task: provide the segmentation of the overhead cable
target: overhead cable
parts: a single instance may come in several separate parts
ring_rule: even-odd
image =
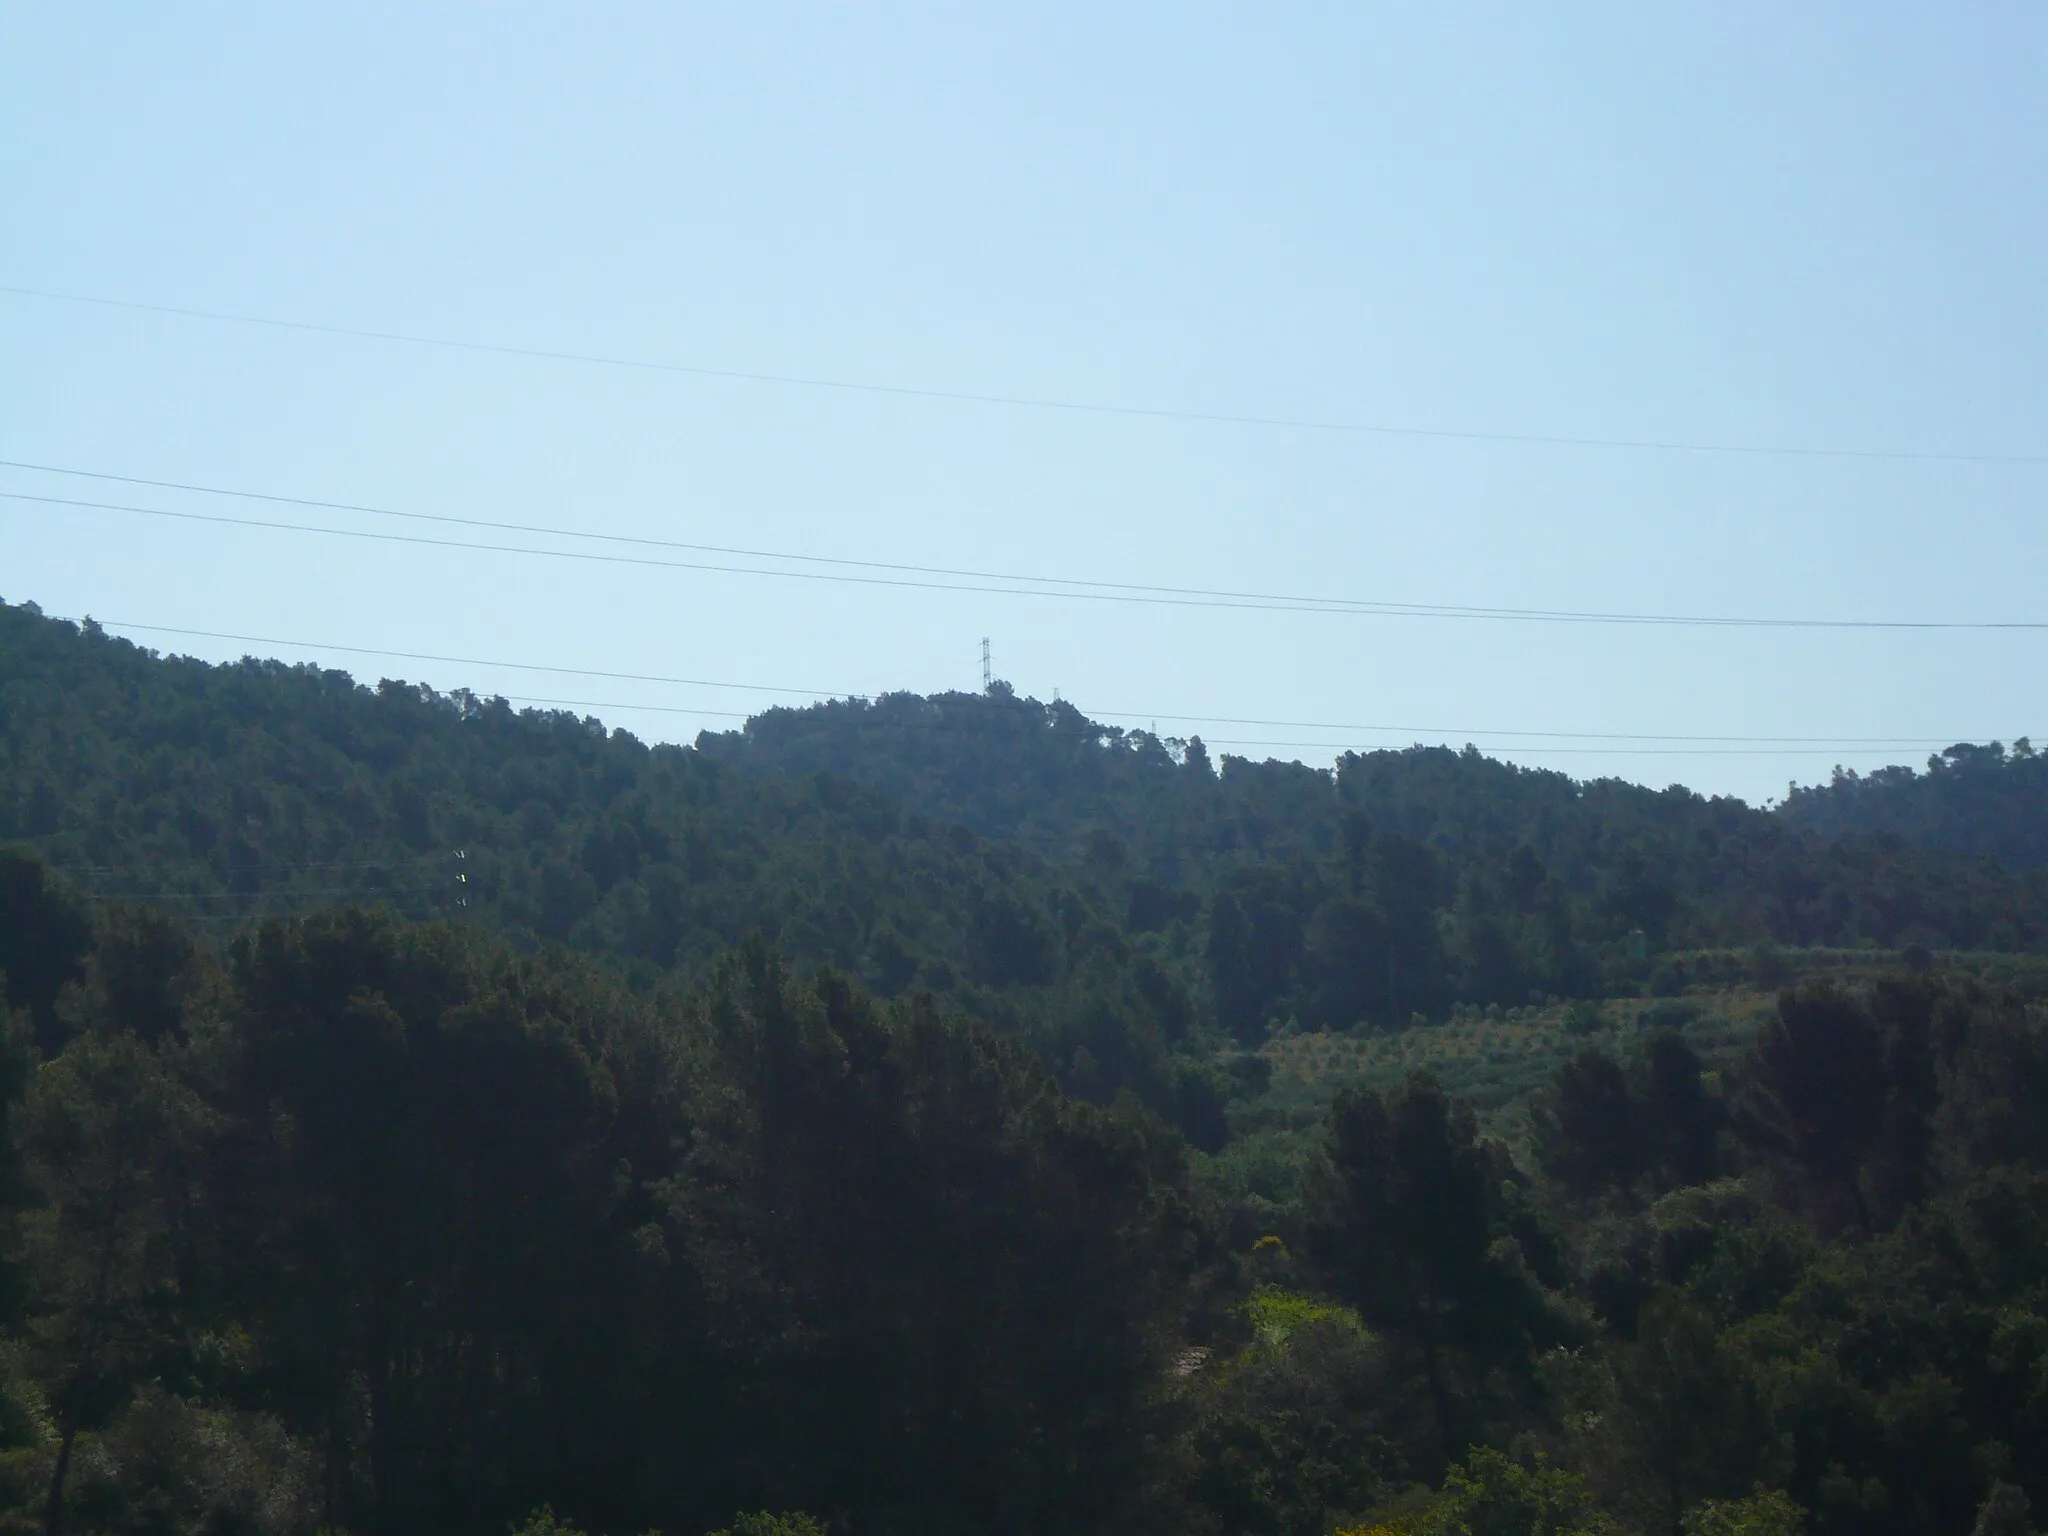
[[[1509,738],[1519,742],[1548,740],[1796,747],[1820,749],[1942,747],[1975,737],[1857,737],[1672,734],[1458,727],[1389,723],[1332,722],[1252,717],[1222,717],[1155,711],[1091,710],[1088,717],[1364,733],[1395,733],[1448,738]],[[115,619],[95,619],[103,629],[225,641],[236,644],[260,645],[608,680],[803,695],[823,702],[874,697],[851,690],[808,689],[407,651],[162,625]],[[651,704],[630,704],[517,695],[507,701],[594,708],[633,709],[715,718],[749,719],[757,716],[743,711]],[[873,719],[863,724],[890,725],[919,723]]]
[[[1936,620],[1697,615],[1617,611],[1563,610],[1402,603],[1359,599],[1237,598],[1169,594],[1165,589],[1118,590],[1050,589],[1039,587],[746,566],[438,538],[32,494],[0,491],[0,499],[52,507],[125,513],[195,523],[279,531],[472,552],[495,553],[606,565],[739,575],[851,585],[1167,607],[1310,613],[1340,616],[1561,624],[1793,630],[1883,631],[2048,631],[2045,620]]]
[[[711,379],[964,404],[1212,425],[1410,439],[1526,446],[1789,458],[2031,465],[2048,463],[2048,455],[1744,443],[1660,438],[1502,432],[1127,405],[1050,397],[945,389],[810,375],[737,369],[459,339],[428,334],[326,324],[243,313],[150,303],[13,285],[0,285],[0,295],[301,333],[352,338],[489,355]]]
[[[1798,747],[1561,747],[1530,743],[1503,744],[1477,741],[1482,750],[1550,755],[1648,756],[1831,756],[1840,752],[1840,746]],[[750,718],[733,711],[706,710],[683,706],[509,695],[506,702],[559,707],[617,711],[641,711],[694,717]],[[1335,755],[1401,749],[1395,743],[1334,742],[1251,738],[1206,737],[1206,746],[1247,746],[1321,750]],[[971,731],[972,723],[950,726],[938,722],[878,722],[904,729]],[[1933,744],[1925,740],[1907,745],[1922,746]]]

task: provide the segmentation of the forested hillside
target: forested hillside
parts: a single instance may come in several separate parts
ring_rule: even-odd
[[[1436,748],[1346,756],[1334,774],[1292,764],[1244,762],[1096,725],[1073,710],[1009,695],[897,696],[772,712],[692,747],[649,747],[592,720],[269,661],[218,667],[153,654],[14,606],[0,613],[0,834],[30,843],[96,893],[123,893],[228,916],[351,894],[386,899],[411,913],[447,912],[461,891],[473,915],[520,938],[552,939],[658,970],[700,962],[755,928],[776,936],[790,955],[838,964],[891,994],[917,980],[941,989],[1045,985],[1064,973],[1080,935],[1162,938],[1237,1032],[1292,1014],[1322,1023],[1399,1022],[1449,1006],[1600,992],[1635,956],[1758,944],[2031,950],[2048,938],[2048,883],[1882,835],[1811,836],[1738,802],[1566,777]]]
[[[1130,1475],[1156,1416],[1146,1397],[1186,1313],[1195,1248],[1172,1132],[1051,1095],[1027,1054],[918,1000],[889,1008],[836,980],[798,987],[759,946],[720,966],[701,993],[633,995],[570,959],[520,958],[473,932],[346,912],[248,932],[219,956],[155,913],[109,912],[94,936],[16,860],[4,865],[9,932],[37,923],[39,957],[78,978],[58,999],[44,974],[19,987],[7,1092],[19,1099],[25,1047],[41,1058],[12,1117],[35,1197],[21,1220],[0,1496],[81,1527],[496,1532],[545,1500],[619,1530],[706,1530],[751,1500],[857,1510],[878,1529],[1103,1529],[1139,1490]]]
[[[1105,1111],[1058,1093],[1027,1049],[922,992],[888,1003],[829,973],[800,982],[756,942],[688,988],[631,989],[560,948],[523,956],[478,929],[344,910],[260,923],[218,947],[154,909],[76,905],[27,858],[0,856],[9,1285],[0,1302],[0,1525],[25,1532],[476,1532],[908,1532],[1667,1532],[1961,1533],[2048,1495],[2048,1017],[2018,993],[1939,973],[1799,983],[1717,1071],[1656,1021],[1592,1029],[1528,1099],[1520,1151],[1490,1138],[1425,1069],[1388,1088],[1343,1091],[1315,1126],[1307,1176],[1243,1231],[1173,1131],[1130,1101]]]
[[[650,747],[589,720],[257,660],[216,668],[0,606],[0,1103],[6,1106],[0,1353],[0,1528],[52,1532],[752,1534],[1131,1532],[1298,1536],[1352,1532],[1907,1533],[2024,1530],[2048,1457],[2048,874],[1861,824],[1832,834],[1736,802],[1540,773],[1441,748],[1346,757],[1334,772],[1222,759],[995,690],[779,710],[690,747]]]
[[[1863,775],[1840,771],[1824,786],[1792,787],[1783,806],[1783,816],[1795,826],[1832,835],[1846,831],[1890,833],[1915,844],[1994,858],[2019,869],[2048,866],[2048,763],[2023,736],[2008,750],[2002,743],[1960,744],[1929,758],[1924,774],[1902,765]]]

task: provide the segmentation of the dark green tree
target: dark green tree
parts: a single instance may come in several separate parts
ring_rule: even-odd
[[[1318,1243],[1344,1294],[1370,1323],[1407,1339],[1419,1356],[1446,1462],[1469,1438],[1473,1426],[1457,1391],[1459,1374],[1471,1379],[1525,1362],[1537,1309],[1528,1276],[1499,1242],[1505,1158],[1479,1140],[1470,1108],[1449,1100],[1431,1078],[1417,1076],[1392,1095],[1350,1091],[1338,1098],[1329,1118],[1329,1155],[1334,1178],[1320,1217]]]
[[[60,1047],[67,1030],[56,1013],[56,1000],[65,983],[83,979],[85,962],[93,942],[91,926],[76,904],[51,884],[40,860],[20,850],[0,847],[0,982],[4,982],[6,1004],[29,1014],[34,1043],[48,1055]]]
[[[1729,1120],[1725,1104],[1707,1092],[1700,1057],[1675,1030],[1658,1030],[1648,1036],[1636,1074],[1644,1137],[1661,1190],[1703,1183],[1714,1177],[1721,1163],[1721,1138]]]
[[[1178,1151],[1154,1122],[1061,1099],[1029,1059],[980,1028],[942,1017],[925,997],[884,1010],[835,977],[797,985],[768,948],[752,946],[724,971],[707,1004],[711,1052],[690,1165],[674,1186],[675,1220],[706,1288],[715,1350],[747,1386],[733,1406],[753,1447],[751,1498],[843,1511],[879,1528],[975,1531],[1090,1530],[1116,1523],[1149,1451],[1148,1390],[1162,1367],[1188,1259]]]
[[[660,1355],[640,1321],[660,1290],[641,1231],[659,1212],[650,1187],[668,1169],[676,1123],[632,1124],[666,1094],[664,1054],[645,1034],[644,1009],[576,969],[520,962],[449,931],[347,912],[256,930],[233,956],[242,1023],[225,1067],[241,1138],[223,1213],[245,1258],[236,1268],[237,1302],[270,1359],[275,1392],[290,1421],[324,1447],[337,1517],[383,1532],[488,1528],[549,1494],[601,1513],[636,1514],[617,1499],[647,1473],[633,1462],[640,1394]]]
[[[1653,1296],[1638,1314],[1635,1339],[1618,1347],[1613,1356],[1613,1397],[1610,1409],[1625,1443],[1641,1458],[1655,1492],[1657,1526],[1682,1536],[1685,1512],[1706,1497],[1734,1497],[1752,1485],[1766,1434],[1756,1399],[1737,1361],[1722,1349],[1712,1315],[1690,1298],[1668,1291]]]
[[[38,1203],[25,1220],[26,1263],[35,1288],[28,1333],[54,1422],[56,1453],[44,1502],[43,1528],[51,1536],[65,1531],[67,1482],[79,1433],[102,1426],[123,1408],[137,1385],[162,1368],[179,1347],[182,1324],[179,1259],[205,1110],[151,1048],[131,1034],[103,1035],[84,1034],[38,1072],[23,1115],[23,1142]]]
[[[1532,1107],[1532,1120],[1539,1160],[1548,1176],[1576,1195],[1591,1195],[1613,1190],[1629,1193],[1649,1162],[1649,1130],[1623,1068],[1603,1049],[1589,1046],[1557,1070],[1547,1093]]]
[[[1560,1467],[1520,1465],[1497,1450],[1476,1446],[1463,1464],[1451,1467],[1442,1491],[1413,1527],[1418,1536],[1607,1536],[1614,1527],[1594,1506],[1583,1477]]]
[[[1863,1160],[1884,1127],[1888,1090],[1885,1043],[1877,1025],[1859,999],[1841,985],[1826,982],[1797,986],[1780,994],[1775,1018],[1760,1032],[1754,1051],[1748,1109],[1757,1132],[1768,1137],[1810,1184],[1824,1220],[1837,1224],[1847,1220],[1868,1224],[1869,1214],[1861,1182]]]

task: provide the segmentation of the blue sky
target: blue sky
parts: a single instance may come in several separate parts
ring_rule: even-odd
[[[509,357],[0,294],[0,459],[419,512],[808,555],[1139,583],[1468,606],[1845,619],[2048,620],[2048,7],[2010,6],[901,6],[0,6],[0,285],[352,328],[914,389],[1453,432],[1987,456],[1956,459],[1692,452],[1410,436],[1041,409]],[[714,689],[132,632],[156,645],[218,658],[255,650],[515,697],[569,699],[648,738],[681,739],[792,695],[978,686],[980,637],[1018,689],[1242,754],[1326,761],[1340,747],[1446,739],[1563,770],[1765,798],[1841,764],[1919,762],[1934,741],[2048,733],[2039,690],[2048,632],[1609,627],[1124,604],[617,565],[389,543],[0,499],[0,597],[108,622],[749,685]],[[4,469],[0,491],[486,542],[503,536]],[[1817,744],[1648,741],[1646,737],[1818,738]]]

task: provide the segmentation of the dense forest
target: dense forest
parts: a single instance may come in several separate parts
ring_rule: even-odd
[[[1891,833],[1917,844],[1994,858],[2017,867],[2048,866],[2048,760],[2038,755],[2027,737],[2018,738],[2009,750],[2001,743],[1959,744],[1929,758],[1924,774],[1905,766],[1893,766],[1865,775],[1838,770],[1827,786],[1791,786],[1782,810],[1786,819],[1800,827],[1831,834],[1851,831]]]
[[[689,747],[648,746],[588,719],[267,661],[212,667],[0,605],[0,1227],[0,1525],[50,1533],[992,1533],[1160,1530],[1253,1536],[1353,1533],[2023,1533],[2048,1490],[2048,790],[2025,742],[1793,793],[1780,809],[1527,770],[1445,748],[1348,756],[1332,772],[1225,757],[992,690],[779,709]]]

